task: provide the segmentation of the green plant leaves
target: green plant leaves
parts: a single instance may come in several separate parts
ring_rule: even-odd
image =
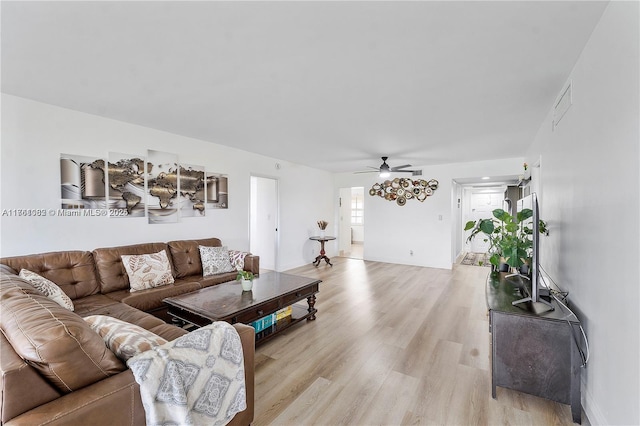
[[[532,217],[534,212],[530,209],[521,209],[523,210],[517,212],[516,217],[517,222],[522,222]]]
[[[494,217],[503,222],[505,222],[511,219],[511,215],[502,209],[496,209],[492,212]]]
[[[533,233],[533,228],[530,221],[525,222],[534,216],[532,209],[524,209],[517,213],[516,218],[502,209],[495,209],[491,212],[495,219],[491,218],[466,222],[465,231],[471,230],[471,234],[466,241],[471,241],[478,233],[484,233],[487,237],[486,241],[490,242],[489,251],[491,255],[489,260],[492,265],[499,267],[502,258],[511,267],[519,267],[523,265],[530,256],[530,251],[533,246],[533,242],[531,237]],[[540,231],[542,232],[546,231],[546,227],[541,226]]]
[[[490,219],[484,219],[480,221],[479,226],[480,231],[484,232],[486,234],[492,234],[494,231],[495,227],[493,221]]]

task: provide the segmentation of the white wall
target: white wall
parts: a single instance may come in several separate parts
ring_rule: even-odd
[[[452,229],[460,217],[452,208],[457,208],[453,198],[456,192],[452,187],[453,179],[486,176],[518,175],[522,169],[523,157],[509,159],[419,167],[423,172],[422,178],[426,180],[435,179],[439,181],[439,188],[422,203],[414,199],[408,201],[404,207],[376,196],[371,196],[367,193],[374,183],[382,180],[375,174],[362,174],[344,173],[335,175],[335,194],[342,187],[363,186],[365,191],[364,205],[365,215],[365,228],[364,259],[385,262],[450,269],[452,265]]]
[[[541,216],[548,221],[551,236],[542,238],[541,264],[561,287],[570,292],[569,298],[585,328],[590,342],[591,359],[582,373],[583,387],[583,406],[592,424],[640,424],[640,380],[639,257],[639,139],[639,2],[611,2],[583,51],[570,76],[573,83],[573,104],[555,130],[551,129],[552,113],[546,118],[527,156],[530,165],[541,157]]]
[[[148,225],[146,218],[51,217],[34,218],[1,216],[0,255],[5,256],[73,249],[88,250],[100,247],[177,239],[217,237],[231,248],[249,250],[249,217],[250,173],[279,179],[280,193],[280,239],[279,268],[283,270],[299,266],[312,261],[314,257],[308,237],[314,232],[320,217],[332,217],[334,210],[332,175],[326,172],[246,152],[216,144],[103,118],[3,94],[2,99],[1,193],[0,210],[29,208],[56,209],[60,207],[60,181],[59,158],[61,153],[106,158],[110,151],[143,155],[150,149],[179,154],[180,162],[205,166],[207,171],[227,174],[229,178],[229,210],[208,210],[205,218],[185,218],[177,224]],[[275,163],[280,163],[280,169],[276,169]]]

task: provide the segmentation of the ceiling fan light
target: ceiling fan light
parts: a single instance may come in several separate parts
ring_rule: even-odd
[[[387,170],[382,170],[379,175],[379,177],[384,178],[389,177],[390,175],[389,171]]]

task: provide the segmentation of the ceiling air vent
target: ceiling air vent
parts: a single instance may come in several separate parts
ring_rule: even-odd
[[[569,80],[568,84],[564,87],[554,107],[554,111],[553,128],[556,128],[561,120],[572,105],[572,82],[573,81]]]

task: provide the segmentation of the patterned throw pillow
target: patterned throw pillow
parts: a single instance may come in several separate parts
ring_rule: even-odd
[[[170,264],[165,250],[162,250],[157,253],[140,255],[122,255],[121,258],[128,275],[132,292],[138,291],[170,284],[174,282]]]
[[[235,270],[236,270],[240,271],[244,269],[244,260],[246,256],[250,254],[251,253],[235,250],[229,250],[229,253],[230,261]]]
[[[29,270],[21,269],[18,276],[30,282],[33,286],[35,288],[49,298],[53,300],[63,307],[71,311],[74,311],[74,306],[71,300],[55,283]]]
[[[209,276],[222,273],[235,271],[234,267],[231,265],[228,248],[226,246],[220,247],[213,247],[199,246],[201,261],[203,268],[203,276]]]
[[[165,339],[143,328],[112,317],[100,315],[92,315],[84,318],[93,330],[97,332],[103,339],[105,343],[114,354],[119,358],[125,361],[134,356],[146,351],[167,343]]]

